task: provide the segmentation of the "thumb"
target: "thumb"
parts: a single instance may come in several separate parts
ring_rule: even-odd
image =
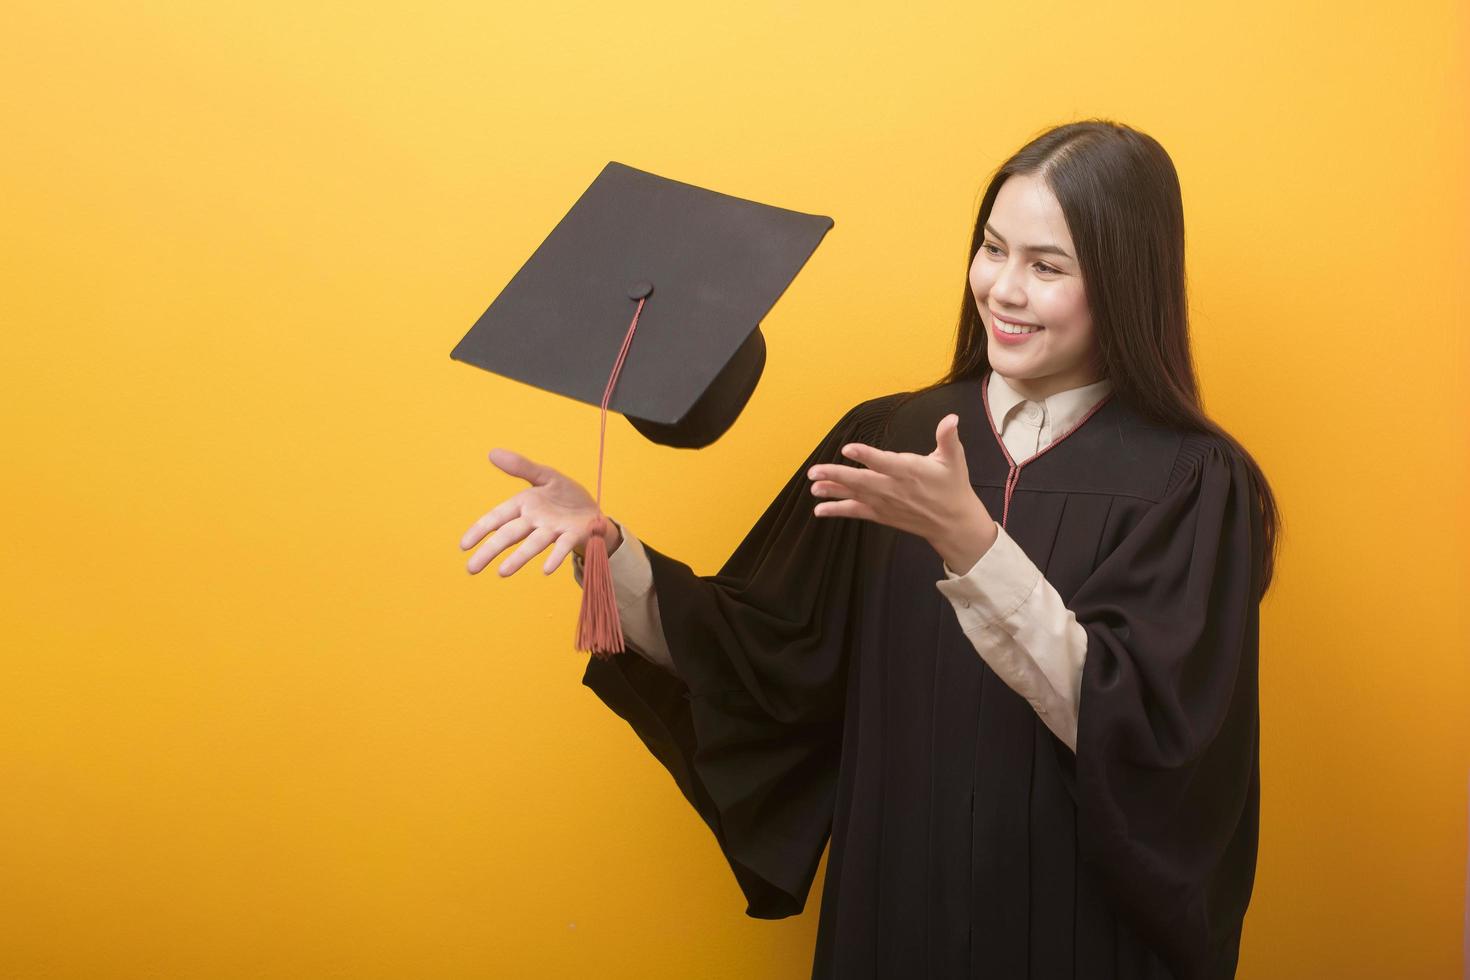
[[[549,475],[546,467],[514,451],[502,448],[495,448],[490,451],[489,458],[492,463],[508,474],[522,478],[535,485],[540,485],[546,482]]]
[[[936,429],[936,445],[938,452],[946,458],[955,459],[962,459],[964,455],[963,448],[958,436],[958,415],[952,413],[941,419]]]

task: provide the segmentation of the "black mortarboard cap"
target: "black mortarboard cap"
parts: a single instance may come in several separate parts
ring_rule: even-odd
[[[650,441],[694,449],[712,443],[734,423],[756,386],[765,362],[765,343],[758,326],[832,226],[832,219],[749,201],[610,162],[450,353],[452,357],[504,376],[601,407],[604,440],[607,410],[622,413]],[[601,657],[625,649],[606,551],[600,447],[595,515],[590,524],[576,646]]]
[[[831,218],[749,201],[610,161],[452,351],[451,358],[599,407],[640,299],[645,299],[608,405],[654,443],[685,448],[701,448],[717,440],[737,418],[756,386],[765,362],[765,343],[758,326],[834,224]]]

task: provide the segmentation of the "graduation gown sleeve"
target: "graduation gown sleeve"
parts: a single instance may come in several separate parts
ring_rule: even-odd
[[[1254,875],[1259,793],[1258,710],[1258,591],[1263,543],[1259,511],[1242,457],[1215,436],[1189,435],[1183,443],[1164,494],[1075,592],[1070,607],[1087,634],[1074,770],[1080,852],[1105,880],[1119,911],[1182,978],[1212,976],[1219,964],[1233,964]]]
[[[589,660],[582,682],[632,727],[713,833],[747,901],[747,916],[778,919],[802,912],[831,828],[840,750],[847,667],[857,635],[854,595],[859,579],[859,543],[866,521],[815,516],[806,471],[817,463],[848,463],[839,450],[848,442],[880,443],[883,426],[897,396],[886,396],[857,405],[838,420],[787,481],[717,574],[703,576],[644,541],[674,674],[631,652]]]

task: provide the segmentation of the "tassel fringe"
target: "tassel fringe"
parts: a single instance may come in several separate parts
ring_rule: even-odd
[[[605,537],[606,519],[600,514],[594,521],[593,532],[586,545],[583,572],[583,594],[577,628],[575,648],[606,660],[616,653],[624,652],[625,646],[611,573]]]

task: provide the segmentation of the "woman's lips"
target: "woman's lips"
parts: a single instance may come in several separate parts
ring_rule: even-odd
[[[1041,325],[1026,321],[1022,321],[1018,319],[1008,317],[1004,315],[996,314],[992,311],[992,318],[1017,326],[1035,326],[1039,327]]]
[[[1038,328],[1027,333],[1019,334],[1008,334],[999,329],[999,325],[1002,321],[998,318],[992,317],[991,332],[998,342],[1009,345],[1019,345],[1024,343],[1040,332],[1045,328]]]

